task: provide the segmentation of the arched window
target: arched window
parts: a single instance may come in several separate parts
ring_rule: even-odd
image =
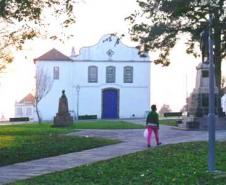
[[[125,66],[124,69],[124,83],[133,83],[133,67],[131,66]]]
[[[96,83],[98,80],[98,70],[97,66],[89,66],[88,69],[88,82],[91,83]]]
[[[106,83],[115,83],[115,67],[113,66],[107,66],[106,69]]]

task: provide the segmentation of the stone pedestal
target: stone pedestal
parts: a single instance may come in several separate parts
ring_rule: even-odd
[[[198,129],[199,130],[207,130],[208,128],[208,115],[204,115],[203,117],[196,117],[188,116],[190,117],[183,118],[183,123],[179,125],[180,128],[184,128],[194,130]],[[226,118],[224,117],[220,117],[216,116],[215,119],[215,129],[220,130],[225,130],[226,128]]]
[[[54,117],[54,126],[57,127],[65,127],[69,126],[73,124],[73,119],[71,115],[70,114],[66,114],[62,115],[58,114]]]
[[[184,118],[183,122],[187,129],[188,128],[192,128],[196,129],[200,128],[204,128],[203,124],[206,124],[207,119],[206,118],[208,114],[209,98],[209,63],[205,62],[206,63],[201,63],[196,67],[197,71],[195,88],[193,90],[189,98],[187,98],[188,117]],[[216,83],[214,81],[215,85],[214,89],[215,93],[215,102],[217,102],[218,93],[218,90],[216,86]],[[215,105],[215,110],[217,114],[218,107],[217,103]]]
[[[207,63],[202,63],[197,66],[196,84],[194,89],[189,98],[187,99],[188,115],[196,116],[197,117],[201,117],[205,115],[208,115],[208,107],[209,101],[208,103],[209,89],[209,64]],[[217,101],[218,91],[218,90],[215,82],[215,93],[216,99]],[[217,107],[218,105],[216,103],[216,113],[217,111]]]
[[[59,102],[58,112],[54,118],[54,126],[57,127],[65,127],[69,126],[73,124],[73,119],[68,110],[68,103],[67,98],[65,94],[65,93],[64,89],[62,92],[62,96],[60,97]]]

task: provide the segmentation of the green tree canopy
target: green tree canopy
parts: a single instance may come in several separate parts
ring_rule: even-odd
[[[166,66],[170,64],[169,55],[171,50],[175,45],[178,39],[185,34],[190,36],[186,43],[187,47],[187,53],[192,54],[195,56],[199,56],[199,52],[197,52],[197,47],[199,47],[200,34],[207,25],[208,17],[209,13],[213,14],[214,18],[213,25],[214,53],[214,57],[216,73],[216,79],[217,85],[220,89],[221,79],[221,64],[222,60],[226,55],[226,27],[224,26],[226,23],[226,4],[225,0],[209,0],[211,1],[203,0],[137,0],[140,10],[138,10],[126,18],[131,24],[130,34],[132,39],[133,40],[139,43],[138,48],[140,49],[140,53],[151,51],[160,50],[160,54],[158,59],[153,62],[158,64],[162,64]]]
[[[0,36],[1,40],[0,45],[0,71],[5,67],[7,63],[12,61],[12,57],[11,52],[12,48],[21,49],[26,40],[29,40],[35,37],[47,34],[47,27],[51,24],[50,17],[57,19],[59,25],[63,27],[68,27],[72,23],[74,23],[75,19],[73,14],[73,10],[74,6],[72,0],[0,0],[0,29],[1,27]],[[49,38],[56,39],[56,35],[49,35]]]

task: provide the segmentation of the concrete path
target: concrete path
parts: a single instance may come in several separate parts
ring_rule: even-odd
[[[140,151],[147,149],[145,140],[143,137],[143,129],[130,129],[126,130],[82,130],[79,132],[72,133],[69,135],[76,135],[88,137],[101,137],[121,140],[122,142],[118,144],[87,150],[79,152],[71,153],[54,157],[47,158],[25,162],[2,167],[0,167],[0,184],[5,184],[10,182],[14,182],[18,180],[30,178],[36,176],[54,172],[61,171],[72,168],[77,167],[81,165],[93,163],[98,161],[110,159],[119,156]],[[208,131],[191,131],[179,130],[172,127],[166,126],[161,126],[160,131],[160,139],[163,144],[171,144],[176,143],[203,140],[208,140]],[[226,140],[226,131],[216,131],[216,140]],[[155,147],[155,143],[153,139],[152,147]]]

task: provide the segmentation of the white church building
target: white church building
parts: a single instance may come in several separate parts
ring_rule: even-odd
[[[38,104],[39,112],[43,120],[52,120],[58,110],[59,99],[62,94],[62,90],[64,90],[68,100],[69,111],[74,118],[85,115],[96,115],[98,119],[138,118],[145,117],[147,112],[150,108],[150,71],[151,63],[148,56],[142,56],[138,55],[138,49],[124,45],[119,38],[113,35],[106,35],[101,38],[97,44],[89,47],[83,47],[77,56],[73,49],[70,57],[63,54],[55,49],[51,50],[34,60],[36,65],[36,76],[39,70],[44,71],[51,81],[50,91],[44,96]]]

